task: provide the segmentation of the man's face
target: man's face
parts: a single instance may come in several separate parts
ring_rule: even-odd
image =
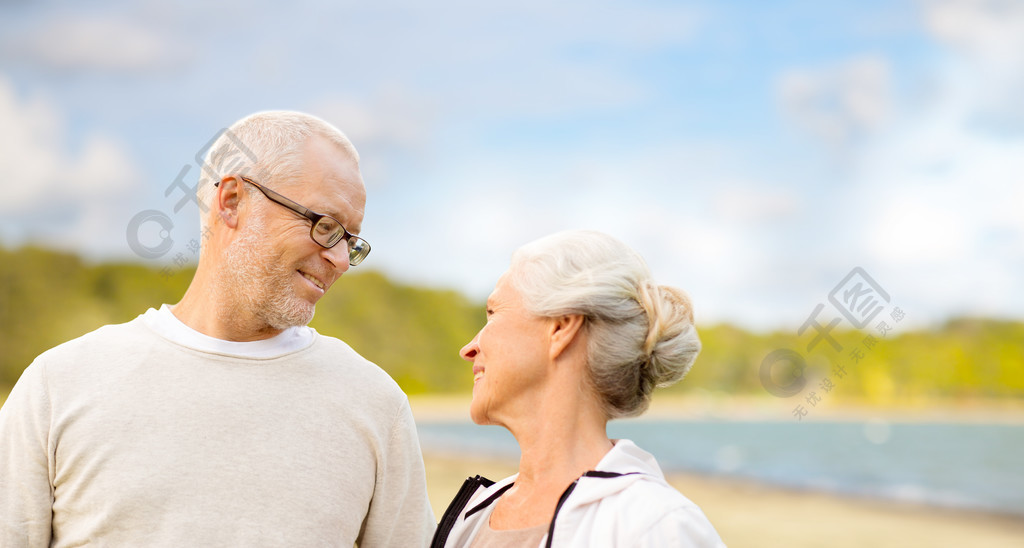
[[[344,240],[329,250],[310,239],[310,221],[273,202],[253,188],[246,188],[239,215],[239,234],[227,250],[224,263],[226,275],[233,283],[237,313],[258,320],[262,325],[277,329],[308,324],[313,316],[316,303],[339,277],[349,268],[347,246]],[[302,180],[291,184],[274,181],[258,181],[311,210],[337,218],[353,235],[360,232],[365,206],[365,189],[356,163],[333,145],[320,138],[314,138],[305,146]]]

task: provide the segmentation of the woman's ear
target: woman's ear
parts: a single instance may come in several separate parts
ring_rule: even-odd
[[[560,358],[572,347],[574,342],[578,340],[582,340],[582,329],[584,321],[583,316],[578,314],[558,317],[551,320],[550,333],[550,358],[553,360]]]
[[[237,178],[233,176],[226,176],[219,182],[214,200],[219,215],[225,224],[231,228],[236,228],[238,221],[238,211],[241,188],[241,181]]]

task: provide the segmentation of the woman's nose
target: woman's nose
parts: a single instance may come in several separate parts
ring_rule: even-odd
[[[479,352],[478,342],[479,334],[477,334],[471,341],[460,350],[460,356],[465,360],[472,361]]]

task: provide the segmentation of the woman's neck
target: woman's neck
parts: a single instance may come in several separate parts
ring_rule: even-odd
[[[491,527],[497,529],[524,528],[549,522],[559,498],[566,488],[587,471],[593,470],[613,446],[606,433],[607,420],[598,405],[564,395],[558,398],[544,398],[544,404],[528,417],[514,425],[506,425],[516,438],[521,450],[519,473],[514,486],[499,500],[491,519]]]
[[[518,485],[547,485],[557,483],[565,487],[585,472],[594,469],[598,463],[613,446],[605,431],[606,422],[602,421],[598,424],[592,421],[581,420],[570,423],[554,420],[535,425],[534,429],[516,436],[521,450]]]

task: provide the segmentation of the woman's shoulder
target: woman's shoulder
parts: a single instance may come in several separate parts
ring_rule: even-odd
[[[722,546],[721,541],[716,531],[699,506],[667,482],[654,457],[628,440],[618,440],[614,449],[602,463],[604,472],[600,473],[590,482],[594,516],[596,524],[610,520],[619,524],[615,530],[629,531],[626,536],[633,539],[644,538],[643,546]]]
[[[699,507],[691,500],[661,477],[649,475],[641,475],[637,480],[631,483],[619,494],[623,503],[630,504],[642,503],[646,505],[650,514],[678,515],[696,512],[703,516]]]
[[[616,546],[657,546],[718,547],[724,545],[715,529],[698,505],[658,476],[636,473],[630,482],[616,492],[608,494],[597,502],[593,509],[594,527],[612,527],[607,533],[618,539]]]

